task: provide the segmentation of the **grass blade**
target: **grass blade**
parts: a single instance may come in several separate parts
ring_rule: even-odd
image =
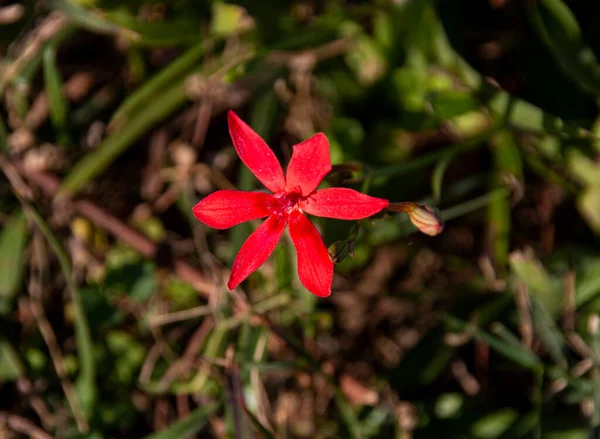
[[[463,142],[455,144],[443,149],[414,159],[410,161],[380,168],[368,173],[365,177],[387,177],[395,175],[400,175],[407,172],[417,170],[434,163],[439,160],[458,155],[472,150],[480,146],[501,129],[499,126],[495,126],[480,134],[468,139]]]
[[[8,311],[11,302],[21,283],[22,273],[23,252],[26,246],[28,233],[26,220],[22,212],[12,216],[7,220],[4,227],[0,233],[0,314]]]
[[[96,371],[93,342],[83,304],[79,290],[73,278],[70,262],[67,254],[58,240],[48,225],[41,216],[32,206],[24,204],[25,214],[38,228],[42,233],[57,257],[60,267],[72,297],[74,311],[75,331],[80,368],[80,372],[76,384],[77,392],[87,417],[92,415],[97,395],[96,380]]]
[[[90,9],[78,5],[77,2],[64,0],[54,0],[50,2],[51,8],[63,12],[73,23],[82,28],[96,33],[113,34],[123,32],[122,28],[103,17],[98,13]],[[132,33],[128,35],[130,40],[134,40],[139,37]]]
[[[347,432],[351,438],[361,438],[361,433],[360,424],[352,407],[348,401],[344,397],[339,389],[335,390],[334,400],[344,423],[346,424]]]
[[[453,155],[448,155],[448,156],[441,158],[436,165],[433,172],[431,185],[432,187],[432,195],[436,203],[440,203],[443,181],[444,176],[448,167],[455,156]]]
[[[183,104],[187,98],[185,92],[183,81],[180,81],[161,95],[155,97],[154,102],[138,113],[127,125],[123,131],[111,135],[95,150],[87,155],[74,166],[63,182],[58,196],[76,194],[84,185],[107,169],[113,161],[155,124],[169,115]]]
[[[62,91],[62,79],[56,63],[56,46],[52,44],[44,48],[43,57],[43,64],[45,88],[48,98],[50,116],[52,123],[58,134],[58,143],[64,147],[68,146],[69,140],[66,129],[66,125],[68,106]]]
[[[473,336],[478,340],[482,341],[487,344],[498,353],[511,360],[522,367],[533,370],[539,369],[542,365],[537,357],[523,346],[514,344],[496,336],[480,328],[472,326],[458,318],[447,314],[444,320],[451,330],[456,331],[463,331],[467,330],[472,332]]]
[[[595,299],[600,293],[600,258],[596,258],[577,274],[577,281],[575,297],[576,307],[578,308]]]
[[[144,439],[185,439],[201,431],[208,422],[210,416],[214,414],[221,405],[216,403],[200,407],[191,412],[188,417],[175,423],[166,429],[148,436]]]
[[[506,198],[510,195],[508,189],[500,188],[483,195],[446,209],[442,210],[442,217],[445,222],[459,217],[476,210],[487,206],[495,200],[502,198]]]
[[[206,50],[206,43],[199,43],[191,48],[147,81],[144,85],[128,96],[118,109],[115,112],[110,122],[111,129],[118,131],[131,116],[135,111],[147,105],[154,97],[171,84],[185,75],[191,72],[202,58]]]
[[[24,370],[23,365],[20,360],[18,354],[12,345],[6,340],[0,338],[0,381],[15,381],[24,374]]]

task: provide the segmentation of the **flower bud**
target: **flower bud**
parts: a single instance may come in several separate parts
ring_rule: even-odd
[[[339,263],[349,255],[354,258],[354,242],[350,240],[342,240],[334,242],[328,249],[329,259],[335,264]]]
[[[428,206],[410,202],[401,202],[399,203],[390,203],[387,209],[389,211],[408,214],[413,225],[418,228],[421,232],[431,236],[435,236],[442,232],[444,224],[437,210]]]
[[[428,206],[424,205],[416,205],[418,206],[409,213],[411,222],[422,232],[430,236],[435,236],[442,232],[444,225],[443,221],[435,210]]]

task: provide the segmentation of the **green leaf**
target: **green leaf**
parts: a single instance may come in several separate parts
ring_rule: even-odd
[[[537,333],[540,337],[553,360],[559,365],[566,367],[567,363],[563,351],[565,344],[565,340],[562,333],[555,323],[548,311],[535,297],[531,297],[531,310],[532,320]]]
[[[434,199],[436,203],[439,203],[441,199],[441,194],[444,176],[448,167],[453,159],[454,159],[454,155],[450,155],[441,158],[436,165],[432,174],[432,179],[431,183],[432,187],[432,194]]]
[[[509,130],[503,130],[495,135],[492,140],[492,144],[494,155],[494,160],[497,172],[508,172],[519,180],[523,179],[523,166],[520,149],[515,140],[513,133]]]
[[[377,44],[372,38],[364,33],[359,25],[353,22],[346,22],[340,28],[340,32],[343,37],[351,38],[353,41],[353,46],[352,50],[345,51],[344,56],[346,63],[356,76],[360,84],[364,86],[369,86],[382,77],[386,72],[388,68],[387,61],[381,53]]]
[[[68,146],[69,140],[66,129],[66,123],[68,108],[67,102],[62,90],[62,79],[56,63],[56,46],[52,45],[48,45],[44,50],[43,55],[43,65],[45,85],[45,89],[48,97],[50,117],[53,125],[58,134],[58,143],[64,147]]]
[[[590,227],[595,233],[600,234],[600,186],[588,186],[579,196],[577,200],[577,208]]]
[[[575,149],[573,149],[568,152],[566,165],[573,177],[580,181],[583,185],[600,186],[600,168],[589,158],[580,151]]]
[[[527,252],[515,251],[510,254],[509,259],[510,266],[513,272],[517,277],[521,281],[527,286],[531,295],[536,297],[552,316],[556,316],[561,311],[563,302],[563,297],[561,288],[557,279],[553,279],[539,260],[535,258],[532,252]]]
[[[339,389],[335,390],[334,400],[337,407],[341,416],[342,421],[346,424],[346,428],[348,435],[348,437],[357,439],[361,437],[361,431],[360,424],[356,415],[351,405],[344,397]]]
[[[435,403],[434,411],[437,417],[441,419],[447,419],[454,418],[459,416],[465,402],[465,396],[459,393],[444,393],[438,397]]]
[[[212,8],[211,33],[216,36],[221,37],[227,37],[240,32],[246,27],[250,19],[247,15],[246,11],[243,7],[233,4],[228,4],[221,1],[213,2]]]
[[[509,130],[504,130],[493,137],[491,144],[495,170],[492,183],[492,188],[499,188],[505,186],[505,182],[503,179],[507,177],[515,180],[516,184],[520,184],[523,177],[523,167],[519,150],[512,134]],[[502,271],[507,263],[510,244],[511,218],[511,201],[509,197],[504,198],[497,198],[492,201],[488,208],[488,221],[490,229],[490,235],[494,251],[493,255],[495,265]]]
[[[143,345],[130,334],[124,331],[118,330],[112,330],[106,334],[106,342],[108,349],[113,355],[114,360],[112,371],[117,381],[123,384],[129,384],[133,382],[138,373],[146,354],[146,350]]]
[[[11,344],[6,340],[0,338],[0,381],[15,381],[24,374],[23,365],[20,360],[18,354]]]
[[[123,29],[106,18],[100,9],[88,8],[79,5],[78,2],[71,0],[50,0],[50,7],[63,13],[74,23],[80,27],[95,33],[118,34],[125,37],[130,41],[134,41],[140,38],[137,34],[129,32],[125,29]]]
[[[510,408],[501,409],[483,416],[474,423],[471,427],[471,437],[475,439],[492,439],[500,437],[517,419],[519,415],[517,411]]]
[[[0,302],[4,302],[8,306],[20,286],[21,282],[23,267],[23,252],[27,242],[27,237],[28,233],[26,220],[22,210],[7,219],[3,228],[0,234]]]
[[[382,407],[374,407],[368,414],[366,418],[362,420],[360,429],[362,438],[374,438],[381,437],[383,428],[385,423],[389,421],[391,417],[390,412],[386,409]]]
[[[149,262],[141,262],[127,264],[110,269],[107,273],[104,280],[104,284],[109,293],[113,295],[126,295],[135,301],[140,303],[145,301],[156,291],[157,287],[154,277],[155,271],[155,267],[153,263]]]
[[[470,94],[453,91],[446,91],[442,92],[431,92],[426,95],[426,101],[428,105],[429,112],[434,116],[442,120],[451,119],[455,117],[479,110],[481,105],[478,101],[473,98]]]
[[[600,258],[596,258],[589,263],[584,265],[577,273],[576,280],[577,280],[576,285],[575,300],[577,308],[596,298],[600,293]]]
[[[191,412],[188,417],[175,423],[166,429],[148,436],[144,439],[184,439],[201,431],[208,422],[209,419],[219,408],[221,404],[213,403],[198,408]]]
[[[188,309],[199,305],[198,295],[196,290],[188,284],[176,278],[168,280],[164,286],[164,296],[174,303],[174,309]]]
[[[421,68],[409,66],[404,66],[394,70],[392,76],[393,84],[396,90],[397,98],[405,109],[410,112],[420,112],[424,110],[426,101],[426,82]]]
[[[91,285],[81,289],[83,304],[91,327],[99,327],[103,326],[112,327],[122,322],[125,317],[124,313],[119,309],[112,306],[107,296],[103,290],[99,285]]]
[[[252,424],[258,432],[260,432],[262,439],[276,439],[276,437],[270,429],[263,425],[253,413],[249,410],[248,410],[246,406],[242,405],[242,408],[250,420]]]

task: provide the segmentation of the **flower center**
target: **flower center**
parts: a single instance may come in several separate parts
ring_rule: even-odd
[[[298,209],[298,202],[303,198],[301,194],[296,192],[292,192],[288,193],[287,192],[283,192],[278,194],[275,194],[275,198],[277,202],[277,206],[275,206],[275,210],[276,214],[283,215],[290,215],[293,211]]]

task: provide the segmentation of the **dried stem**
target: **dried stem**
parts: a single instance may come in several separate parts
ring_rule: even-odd
[[[517,286],[515,299],[517,308],[519,315],[520,324],[519,326],[523,343],[526,347],[531,349],[533,341],[533,328],[530,311],[531,307],[529,298],[527,288],[522,282]]]
[[[149,318],[149,324],[152,326],[160,326],[172,323],[190,319],[208,315],[212,313],[211,307],[207,306],[198,306],[192,308],[176,312],[165,314],[158,315],[154,315]]]
[[[6,425],[16,432],[34,439],[53,439],[52,436],[41,429],[25,418],[16,415],[0,412],[0,426]]]

